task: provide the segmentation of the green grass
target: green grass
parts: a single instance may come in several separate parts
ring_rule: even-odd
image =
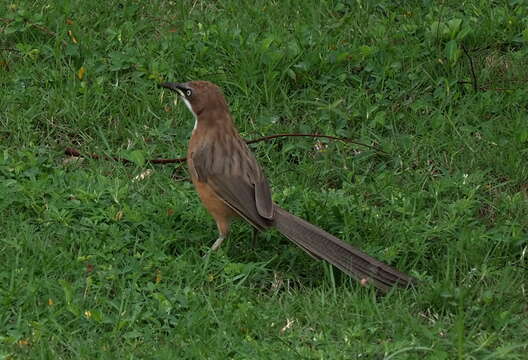
[[[527,107],[528,5],[519,0],[427,1],[114,1],[71,1],[2,1],[0,15],[0,359],[186,358],[279,359],[525,359],[528,348],[527,268],[528,224],[528,124]],[[275,232],[263,233],[253,247],[250,227],[240,223],[219,252],[203,257],[216,236],[216,227],[198,200],[182,166],[152,166],[143,159],[183,156],[194,120],[182,104],[173,104],[173,95],[156,86],[162,80],[184,81],[193,79],[211,80],[223,87],[242,135],[249,138],[285,132],[307,132],[349,137],[382,148],[388,156],[348,144],[323,141],[324,151],[315,150],[315,139],[279,139],[252,147],[272,183],[275,200],[285,208],[421,280],[419,288],[378,297],[328,265],[313,260]],[[103,160],[65,161],[63,149],[70,146],[89,152],[132,158],[133,166]],[[466,48],[473,61],[479,90],[475,92]],[[133,179],[149,168],[154,172],[142,181]]]

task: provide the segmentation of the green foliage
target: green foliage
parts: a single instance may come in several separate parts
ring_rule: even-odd
[[[526,304],[528,227],[527,108],[528,4],[519,0],[429,1],[153,1],[38,1],[0,3],[0,326],[0,359],[45,358],[221,358],[524,359],[527,348]],[[217,232],[180,167],[148,165],[146,158],[183,156],[194,119],[181,104],[173,104],[173,95],[156,86],[163,80],[209,79],[223,87],[240,131],[247,138],[286,132],[322,133],[349,137],[382,148],[388,156],[349,144],[296,138],[256,144],[253,148],[272,183],[274,200],[284,207],[420,279],[420,288],[377,297],[328,265],[317,262],[273,232],[261,234],[252,247],[250,227],[237,223],[219,253],[206,253]],[[132,164],[101,160],[77,160],[64,157],[63,148],[71,146],[86,152],[129,159]]]

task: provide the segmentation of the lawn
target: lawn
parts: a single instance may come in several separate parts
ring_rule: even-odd
[[[525,359],[528,348],[528,6],[523,0],[427,0],[183,1],[13,1],[0,2],[0,359],[416,359]],[[184,157],[194,118],[173,94],[156,86],[162,81],[185,81],[196,79],[211,80],[223,88],[241,135],[248,139],[281,133],[319,133],[352,139],[371,146],[312,138],[282,138],[251,145],[269,179],[277,204],[420,280],[418,288],[378,295],[327,264],[315,261],[276,232],[262,233],[254,244],[250,225],[234,223],[232,234],[217,253],[207,251],[216,238],[216,225],[201,206],[183,164],[152,165],[147,159]],[[63,153],[66,146],[103,156],[99,159],[69,157]],[[103,158],[117,156],[130,160],[128,164]]]

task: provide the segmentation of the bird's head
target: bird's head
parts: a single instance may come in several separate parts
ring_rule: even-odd
[[[228,111],[226,102],[221,90],[219,87],[212,83],[207,81],[192,81],[183,83],[166,82],[159,85],[176,92],[181,97],[183,101],[196,118],[200,117],[200,115],[210,112],[223,111]]]

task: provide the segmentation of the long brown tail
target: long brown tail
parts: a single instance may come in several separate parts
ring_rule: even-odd
[[[314,257],[323,259],[327,261],[363,283],[366,281],[373,284],[383,292],[388,292],[394,285],[405,287],[411,284],[416,283],[416,279],[397,270],[386,264],[379,261],[321,229],[275,205],[275,226],[286,237]]]

